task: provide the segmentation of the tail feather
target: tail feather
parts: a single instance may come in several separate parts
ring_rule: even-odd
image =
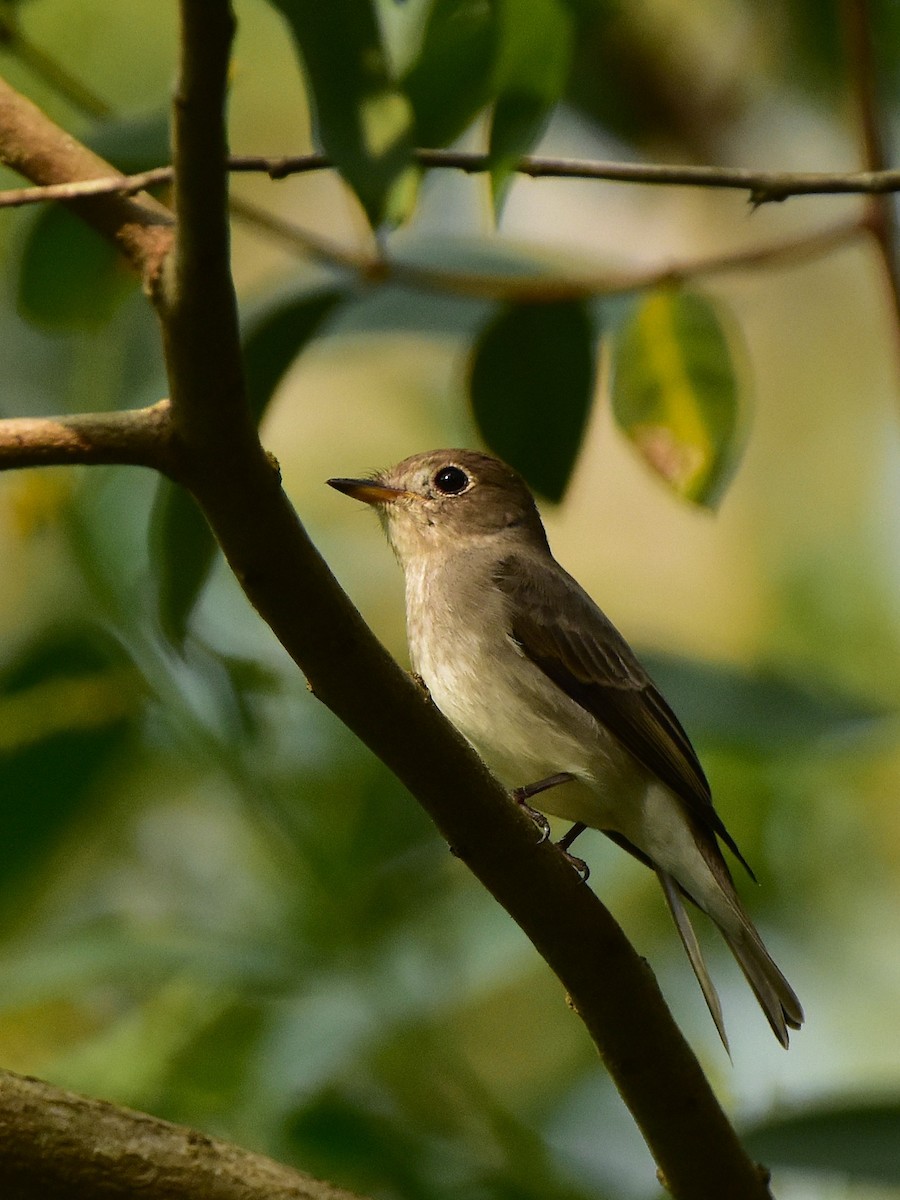
[[[799,1029],[804,1019],[802,1007],[792,988],[763,945],[756,931],[748,921],[738,936],[722,931],[726,941],[756,997],[776,1037],[786,1049],[789,1044],[788,1028]]]
[[[730,1048],[725,1028],[723,1014],[719,997],[705,964],[699,943],[684,905],[680,889],[673,877],[664,871],[657,868],[656,872],[676,927],[726,1052],[730,1055]],[[748,975],[752,988],[757,989]]]

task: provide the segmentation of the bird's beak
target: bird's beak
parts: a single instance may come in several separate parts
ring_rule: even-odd
[[[326,481],[328,485],[345,494],[370,505],[378,505],[395,502],[408,494],[405,490],[387,486],[374,480],[359,479],[333,478]]]

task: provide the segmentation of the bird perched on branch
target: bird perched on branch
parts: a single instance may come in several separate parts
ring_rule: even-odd
[[[752,873],[714,808],[707,779],[684,729],[622,636],[584,590],[553,558],[533,497],[519,475],[499,460],[470,450],[439,450],[413,456],[369,479],[331,479],[331,486],[376,508],[405,575],[408,638],[413,669],[423,678],[437,706],[474,746],[494,772],[523,799],[540,795],[542,811],[601,831],[654,870],[722,1041],[728,1047],[721,1006],[683,902],[686,897],[712,918],[735,957],[778,1040],[787,1047],[790,1028],[800,1028],[804,1013],[794,992],[770,956],[739,899],[720,842]]]

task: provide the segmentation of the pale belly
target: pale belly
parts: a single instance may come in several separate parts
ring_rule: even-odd
[[[638,802],[648,782],[631,758],[590,715],[570,699],[508,640],[492,644],[490,653],[483,653],[475,638],[466,647],[467,653],[435,658],[427,645],[411,643],[414,667],[426,684],[436,705],[472,744],[496,776],[510,788],[531,784],[562,772],[572,773],[574,781],[547,790],[535,799],[536,806],[549,814],[603,828],[618,828],[621,805]]]

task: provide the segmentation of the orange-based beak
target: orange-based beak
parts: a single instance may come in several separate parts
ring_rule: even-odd
[[[387,486],[373,480],[359,479],[333,478],[326,481],[328,485],[351,497],[371,505],[377,505],[394,502],[407,494],[404,490]]]

